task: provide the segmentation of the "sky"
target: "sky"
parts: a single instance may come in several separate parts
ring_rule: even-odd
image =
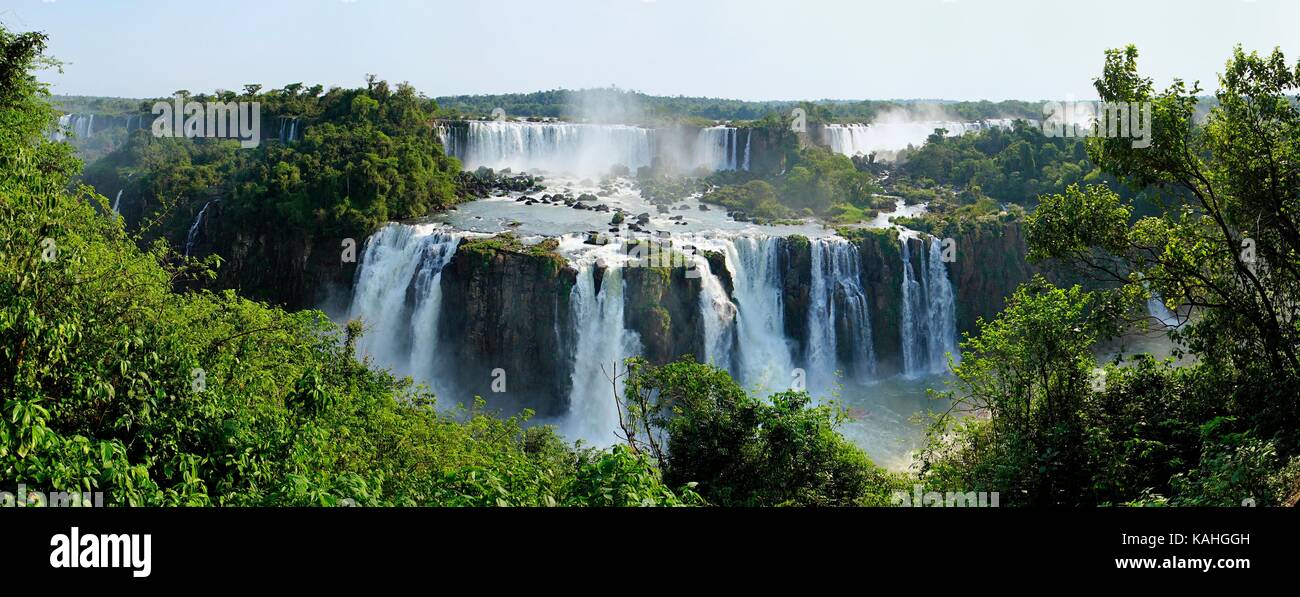
[[[1235,44],[1263,52],[1280,46],[1292,63],[1300,56],[1300,0],[1113,0],[1091,1],[969,0],[419,0],[0,0],[0,23],[14,31],[40,30],[50,35],[49,54],[65,63],[63,73],[43,73],[56,94],[159,98],[180,89],[201,92],[259,83],[270,88],[296,83],[361,87],[368,72],[393,82],[407,81],[429,96],[617,86],[656,95],[683,95],[759,100],[829,99],[1095,99],[1090,81],[1100,73],[1104,49],[1136,43],[1141,71],[1162,86],[1177,77],[1212,88]]]

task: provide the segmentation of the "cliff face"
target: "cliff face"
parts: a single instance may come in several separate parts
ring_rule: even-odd
[[[811,243],[805,236],[792,236],[780,240],[778,268],[782,276],[783,319],[785,335],[795,343],[795,355],[803,355],[807,349],[808,329],[808,315],[811,298],[812,272],[811,265]]]
[[[567,413],[579,323],[572,320],[571,296],[579,273],[548,247],[527,247],[497,238],[464,240],[441,276],[443,303],[439,317],[439,347],[457,347],[458,353],[439,355],[448,387],[463,388],[459,401],[481,395],[491,408],[513,413],[529,407],[545,418]],[[318,303],[322,287],[348,288],[357,264],[343,261],[337,241],[293,242],[261,232],[239,233],[230,241],[221,238],[221,210],[215,206],[202,228],[199,242],[230,243],[220,275],[239,288],[275,288],[275,296],[257,297],[304,308]],[[625,305],[622,324],[640,337],[643,357],[658,365],[688,354],[704,359],[704,328],[700,306],[702,281],[681,267],[627,267],[623,271]],[[956,234],[957,260],[947,268],[954,286],[959,332],[973,332],[977,318],[994,318],[1015,288],[1039,270],[1025,262],[1025,242],[1021,226],[1014,224],[973,228]],[[895,232],[862,230],[852,234],[860,259],[860,283],[867,297],[877,376],[884,377],[902,372],[901,341],[903,267],[900,240]],[[807,238],[796,236],[778,240],[779,289],[784,308],[782,327],[793,348],[796,364],[806,355],[812,280],[811,245]],[[724,253],[704,254],[728,294],[734,291]],[[837,321],[838,354],[847,363],[853,351],[849,329]],[[928,241],[913,238],[910,250],[915,270],[921,272],[920,257]],[[506,392],[493,392],[497,368],[505,373]],[[845,313],[842,294],[836,293],[837,313]],[[608,277],[596,271],[597,284]]]
[[[699,305],[701,288],[701,279],[688,277],[686,268],[630,267],[624,270],[625,290],[624,326],[640,335],[646,359],[655,364],[663,364],[683,355],[692,355],[698,360],[704,360],[704,338]]]
[[[268,227],[243,230],[228,226],[221,200],[210,199],[197,205],[208,205],[201,220],[195,226],[193,215],[188,226],[178,226],[170,241],[179,253],[184,253],[193,230],[191,257],[201,258],[215,252],[223,258],[215,280],[203,283],[204,287],[217,289],[236,288],[243,296],[293,310],[313,308],[349,291],[366,239],[356,239],[353,248],[346,257],[342,238],[309,237]],[[136,202],[123,198],[123,217],[138,217],[142,209]]]
[[[442,355],[448,365],[443,368],[455,386],[464,389],[463,400],[475,395],[483,397],[490,408],[511,412],[532,407],[540,417],[557,416],[567,411],[574,349],[576,340],[570,315],[570,298],[577,274],[558,257],[537,251],[520,251],[495,245],[487,239],[464,241],[443,272],[441,282],[443,301],[439,322],[440,346],[459,347],[458,353]],[[505,372],[506,392],[493,392],[496,368]]]
[[[978,318],[992,319],[1003,309],[1006,300],[1019,285],[1044,270],[1029,263],[1026,258],[1027,248],[1022,225],[1016,222],[994,226],[977,226],[970,230],[962,230],[955,237],[957,261],[949,264],[949,275],[954,284],[958,330],[964,333],[975,333]]]
[[[490,239],[464,241],[442,275],[443,304],[439,332],[442,346],[461,346],[459,354],[446,355],[451,366],[445,368],[455,385],[485,398],[490,406],[505,410],[534,409],[543,417],[567,412],[578,322],[572,321],[570,300],[578,272],[554,254],[527,248],[504,247]],[[624,327],[639,334],[644,358],[659,365],[685,355],[704,358],[703,322],[700,307],[701,279],[689,276],[685,267],[628,267],[624,269]],[[959,331],[973,331],[977,317],[993,318],[1002,308],[1005,297],[1037,270],[1025,262],[1024,238],[1020,226],[978,229],[956,237],[958,259],[947,267],[954,286]],[[872,343],[877,362],[876,376],[900,374],[903,270],[900,240],[895,232],[864,231],[853,238],[861,256],[860,281],[869,302]],[[783,330],[794,345],[796,362],[801,361],[809,337],[808,318],[811,289],[811,246],[805,237],[781,239],[778,255],[784,311]],[[722,253],[705,254],[729,294],[732,284]],[[922,271],[921,256],[929,244],[927,238],[908,240],[914,271]],[[507,372],[507,393],[492,393],[493,370],[499,368]],[[851,354],[848,329],[838,327],[841,358]],[[610,282],[607,273],[595,271],[597,284]],[[834,298],[843,314],[843,295]]]
[[[328,293],[340,289],[346,292],[355,274],[364,239],[356,241],[353,261],[344,261],[342,239],[280,238],[268,233],[251,234],[237,233],[228,245],[229,249],[223,256],[226,260],[218,271],[217,287],[249,289],[248,297],[295,309],[310,308],[321,303]]]
[[[882,376],[895,374],[902,371],[901,347],[902,293],[903,274],[899,241],[896,234],[881,234],[868,232],[858,242],[862,263],[861,271],[863,287],[870,303],[872,337],[877,363],[877,374]]]

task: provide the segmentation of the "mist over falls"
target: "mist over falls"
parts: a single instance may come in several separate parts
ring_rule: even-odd
[[[657,158],[683,172],[696,171],[749,170],[754,131],[721,126],[703,128],[694,133],[671,129],[655,129],[624,125],[547,122],[469,121],[440,126],[439,135],[448,153],[459,158],[468,170],[484,167],[497,169],[536,170],[585,176],[598,176],[608,173],[613,166],[625,166],[633,173],[639,168],[651,166]]]

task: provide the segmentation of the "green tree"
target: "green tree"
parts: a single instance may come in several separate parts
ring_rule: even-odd
[[[764,400],[750,395],[724,371],[686,358],[660,367],[652,367],[638,359],[630,360],[628,377],[620,405],[626,439],[635,450],[655,455],[670,487],[692,484],[709,503],[725,506],[817,505],[889,505],[892,490],[900,484],[896,477],[874,465],[866,455],[837,432],[843,413],[830,406],[815,406],[807,392],[781,392]]]

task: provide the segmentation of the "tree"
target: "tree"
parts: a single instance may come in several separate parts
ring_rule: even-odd
[[[1136,48],[1108,51],[1104,72],[1095,85],[1103,101],[1152,104],[1152,133],[1150,147],[1136,146],[1130,138],[1094,138],[1089,143],[1089,156],[1106,171],[1130,184],[1163,190],[1167,199],[1156,214],[1131,221],[1134,208],[1106,189],[1073,190],[1048,198],[1029,221],[1028,236],[1034,256],[1083,264],[1097,278],[1141,292],[1150,291],[1171,304],[1185,306],[1191,323],[1179,331],[1197,357],[1233,379],[1223,390],[1259,408],[1247,419],[1271,430],[1294,429],[1300,422],[1300,305],[1293,300],[1300,291],[1300,115],[1295,94],[1300,85],[1300,64],[1289,67],[1280,51],[1264,56],[1235,49],[1220,80],[1217,102],[1204,124],[1197,123],[1199,85],[1177,81],[1157,94],[1150,79],[1138,75]]]
[[[871,463],[869,458],[836,431],[844,415],[830,406],[815,406],[806,392],[782,392],[763,400],[746,393],[725,371],[686,358],[657,368],[631,358],[624,393],[618,397],[627,441],[634,450],[652,453],[660,462],[668,486],[693,485],[709,503],[726,506],[817,505],[888,505],[893,488],[903,485],[896,477]]]

